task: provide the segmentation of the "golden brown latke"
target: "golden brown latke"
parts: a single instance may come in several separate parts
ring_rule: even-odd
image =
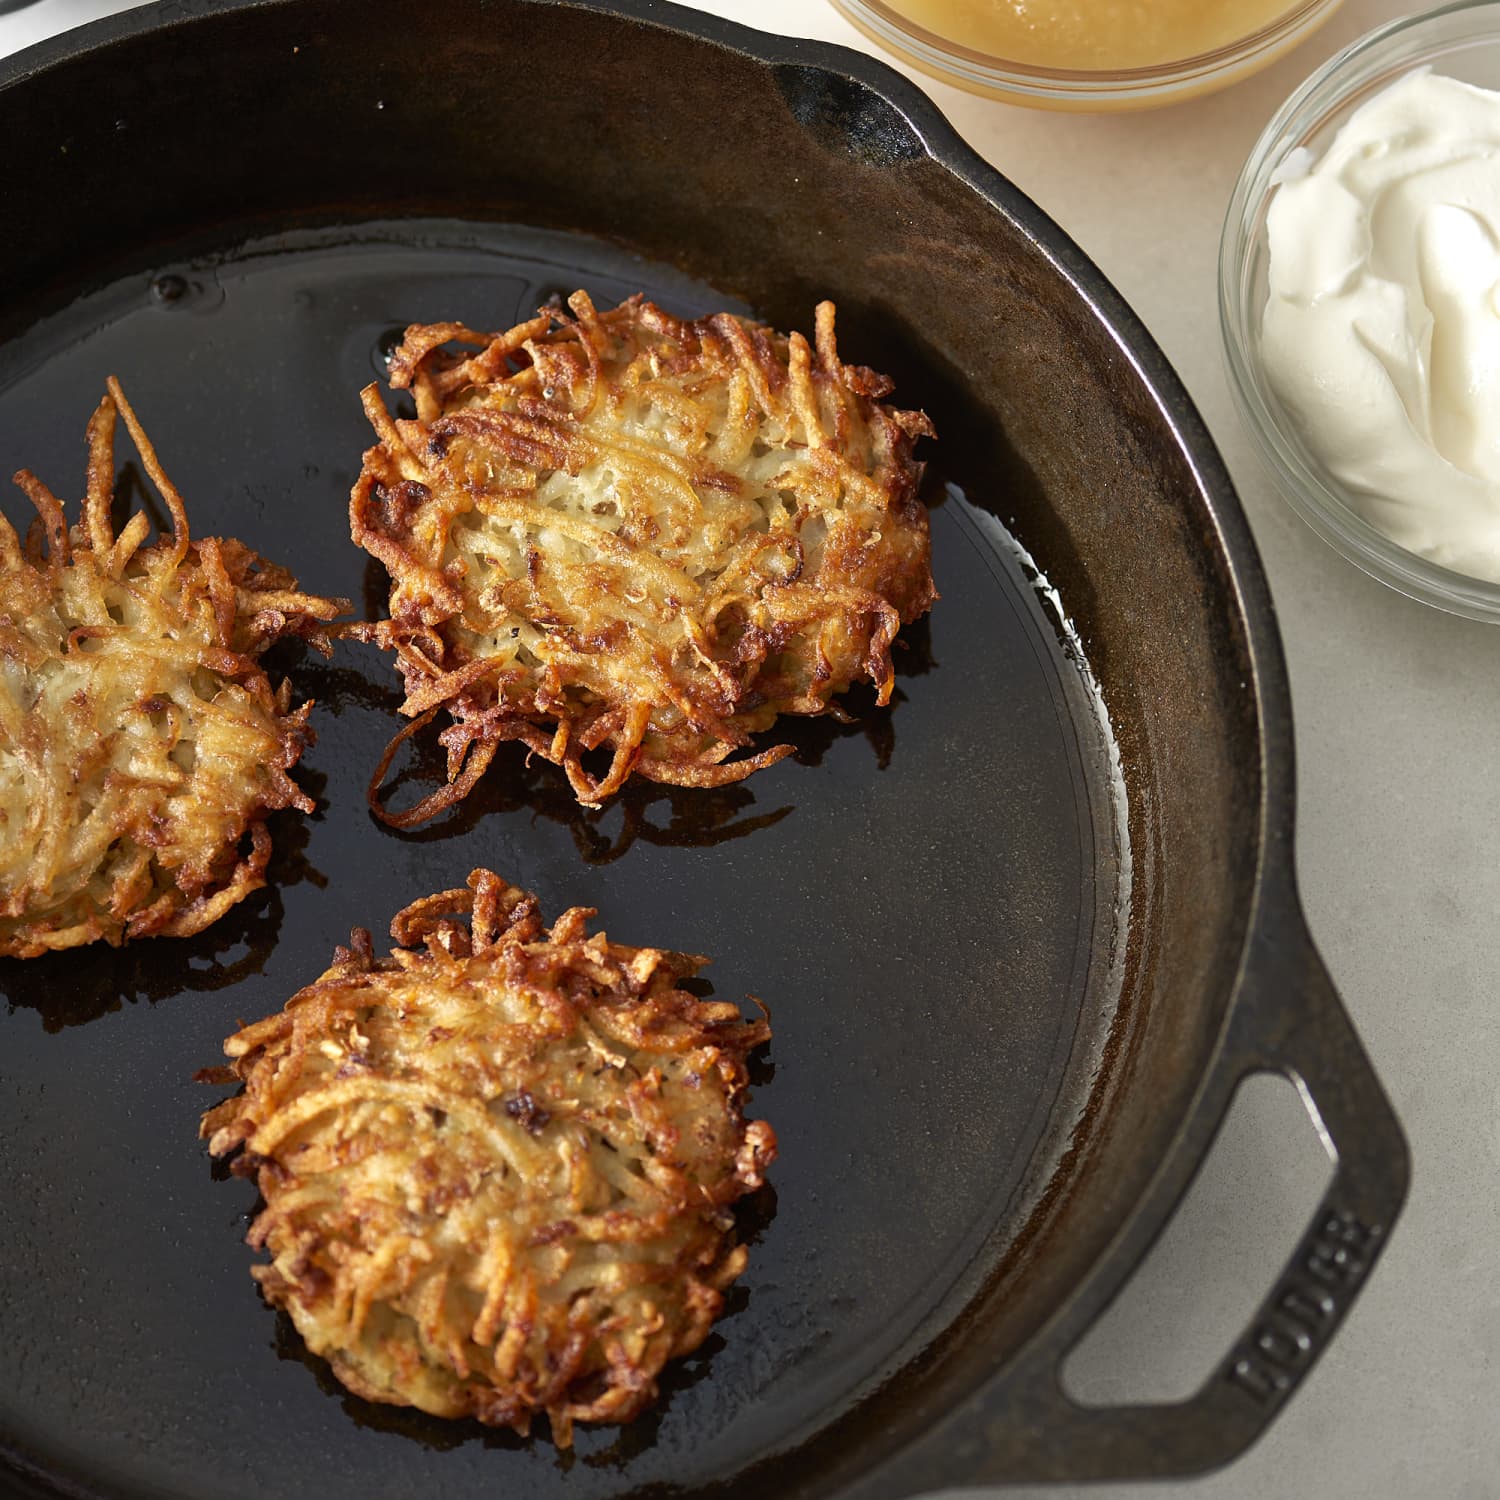
[[[535,898],[478,869],[467,886],[414,902],[390,928],[400,948],[376,961],[366,931],[279,1014],[243,1029],[224,1045],[244,1091],[205,1114],[202,1130],[215,1156],[241,1151],[233,1170],[256,1177],[265,1202],[248,1239],[273,1257],[252,1274],[347,1388],[368,1399],[527,1431],[536,1412],[548,1414],[556,1442],[568,1445],[573,1421],[629,1421],[652,1401],[662,1365],[701,1344],[747,1254],[731,1240],[730,1203],[759,1186],[776,1149],[770,1125],[743,1120],[746,1053],[770,1037],[766,1022],[745,1022],[734,1005],[700,1000],[679,987],[706,959],[614,943],[586,929],[593,910],[573,907],[545,931]]]
[[[373,384],[362,395],[377,436],[351,497],[351,533],[391,574],[390,617],[362,633],[397,652],[408,695],[401,711],[416,720],[393,743],[371,783],[371,803],[390,824],[409,827],[465,796],[507,739],[562,765],[579,800],[593,805],[613,795],[632,773],[660,782],[708,787],[737,780],[790,754],[787,744],[729,760],[781,714],[824,714],[857,677],[869,675],[885,704],[892,690],[891,644],[900,626],[925,614],[933,598],[927,517],[911,445],[933,429],[924,415],[883,406],[891,381],[838,358],[832,302],[817,307],[815,345],[725,313],[685,323],[637,296],[602,314],[578,291],[567,313],[550,311],[497,336],[449,323],[411,327],[391,360],[391,385],[413,390],[417,419],[393,422]],[[447,710],[448,785],[401,815],[382,811],[376,791],[401,740]],[[611,749],[609,768],[597,779],[581,764],[584,752]],[[483,346],[467,359],[451,351],[454,343]]]
[[[274,809],[314,807],[287,775],[312,735],[305,722],[312,703],[292,708],[288,683],[274,692],[257,658],[273,641],[295,634],[327,649],[322,626],[349,604],[297,592],[295,579],[231,538],[190,540],[183,504],[114,378],[88,426],[88,473],[81,522],[70,530],[57,497],[29,470],[14,476],[39,513],[23,546],[11,524],[0,515],[0,954],[25,958],[94,941],[197,933],[260,885],[271,846],[264,819]],[[138,511],[117,536],[111,523],[116,417],[122,415],[146,469],[170,511],[173,534],[146,545],[149,519]]]

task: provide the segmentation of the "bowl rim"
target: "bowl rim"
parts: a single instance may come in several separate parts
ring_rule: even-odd
[[[1343,0],[1297,0],[1275,19],[1218,48],[1149,65],[1110,69],[1074,69],[1049,67],[1000,57],[953,41],[892,10],[886,0],[831,0],[832,6],[848,19],[875,32],[885,44],[910,53],[921,64],[961,84],[1016,93],[1036,98],[1099,100],[1148,98],[1153,95],[1167,96],[1236,74],[1255,61],[1272,58],[1296,43],[1335,11]]]
[[[1394,542],[1358,512],[1352,493],[1306,452],[1283,405],[1268,388],[1257,350],[1261,309],[1253,307],[1249,271],[1264,233],[1264,217],[1280,171],[1313,131],[1324,127],[1363,96],[1391,82],[1392,64],[1403,72],[1426,65],[1421,55],[1395,57],[1397,44],[1439,29],[1460,15],[1490,13],[1495,21],[1494,40],[1500,44],[1500,0],[1451,0],[1435,9],[1393,19],[1365,33],[1331,56],[1290,94],[1257,138],[1237,179],[1223,221],[1218,258],[1218,305],[1223,361],[1232,400],[1260,458],[1274,480],[1278,494],[1318,536],[1367,575],[1414,600],[1472,620],[1500,623],[1500,581],[1489,581],[1447,567]]]

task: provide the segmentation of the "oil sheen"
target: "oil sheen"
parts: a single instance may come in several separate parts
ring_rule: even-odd
[[[1226,47],[1273,23],[1293,8],[1286,0],[884,0],[890,11],[947,41],[986,55],[1029,66],[1071,70],[1110,70],[1149,67],[1195,57]]]

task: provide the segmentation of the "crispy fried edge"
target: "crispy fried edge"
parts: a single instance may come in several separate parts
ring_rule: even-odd
[[[24,545],[8,519],[0,513],[0,570],[30,569],[54,587],[59,574],[85,552],[108,578],[119,581],[133,558],[164,550],[176,569],[195,556],[214,607],[220,657],[213,669],[247,684],[262,699],[280,734],[280,753],[266,765],[275,801],[265,801],[235,837],[235,847],[248,835],[250,847],[214,885],[192,897],[173,882],[142,910],[106,922],[99,913],[61,930],[41,922],[19,923],[15,936],[0,943],[0,956],[27,958],[104,939],[113,944],[148,936],[189,936],[197,934],[262,885],[272,845],[264,814],[290,805],[310,814],[315,806],[287,775],[314,736],[307,724],[313,701],[292,708],[289,681],[273,692],[256,658],[279,639],[299,636],[326,654],[331,648],[326,624],[350,608],[349,600],[327,598],[297,591],[295,578],[238,543],[211,537],[192,542],[182,496],[165,472],[154,447],[114,375],[87,426],[87,478],[79,525],[70,531],[61,501],[31,469],[19,469],[12,477],[38,514]],[[145,548],[150,521],[138,511],[117,535],[112,522],[117,418],[123,418],[143,466],[166,506],[172,534]]]

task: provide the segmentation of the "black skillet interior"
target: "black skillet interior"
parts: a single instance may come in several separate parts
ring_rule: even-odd
[[[742,786],[704,793],[642,787],[602,814],[579,810],[559,772],[515,754],[458,815],[409,836],[386,831],[366,811],[363,788],[399,702],[386,659],[363,647],[284,662],[301,691],[318,699],[318,742],[300,776],[321,801],[316,817],[279,816],[272,886],[201,938],[0,965],[5,1123],[0,1169],[8,1189],[0,1432],[50,1466],[146,1493],[192,1477],[203,1495],[345,1496],[423,1492],[609,1495],[651,1482],[706,1483],[783,1444],[812,1411],[834,1413],[905,1351],[971,1266],[977,1244],[1021,1194],[1073,1049],[1093,942],[1097,880],[1113,879],[1105,748],[1079,673],[1003,533],[963,499],[935,490],[935,561],[946,601],[901,653],[899,701],[884,711],[862,694],[856,726],[797,725],[798,758]],[[373,1408],[339,1393],[252,1287],[242,1237],[254,1190],[213,1176],[193,1126],[217,1092],[191,1082],[239,1018],[263,1014],[319,972],[352,924],[382,926],[405,899],[454,884],[482,863],[539,892],[547,910],[592,903],[618,937],[713,953],[716,993],[765,997],[777,1027],[755,1100],[779,1131],[784,1160],[743,1217],[755,1258],[712,1345],[674,1374],[662,1409],[627,1430],[580,1431],[575,1453]],[[409,221],[218,263],[164,263],[122,280],[0,353],[0,463],[30,463],[78,488],[81,425],[106,372],[121,375],[202,532],[225,531],[294,566],[307,584],[377,605],[380,580],[348,541],[345,499],[367,434],[354,392],[374,374],[391,329],[444,316],[506,327],[560,287],[586,286],[602,304],[644,287],[679,312],[710,311],[723,296],[595,241]]]
[[[1257,704],[1262,599],[1240,520],[1208,504],[1192,414],[1161,397],[1088,297],[1105,293],[1081,258],[1002,184],[982,194],[876,92],[789,49],[717,45],[687,31],[723,31],[648,0],[591,8],[532,1],[188,0],[112,21],[2,72],[0,464],[32,466],[64,494],[82,488],[82,427],[108,373],[122,377],[201,531],[227,531],[293,568],[308,586],[376,606],[381,583],[347,541],[344,500],[368,437],[356,398],[401,324],[438,317],[502,327],[555,290],[648,291],[678,312],[746,306],[783,326],[806,326],[819,295],[837,298],[845,357],[886,369],[939,426],[930,485],[940,603],[898,657],[899,700],[888,712],[855,695],[856,726],[795,725],[798,757],[722,793],[637,790],[600,815],[578,811],[555,771],[511,757],[455,818],[401,837],[365,812],[363,782],[394,724],[394,679],[367,649],[281,662],[319,707],[301,778],[320,798],[316,817],[278,817],[272,885],[199,939],[7,965],[0,1030],[0,1454],[89,1494],[213,1496],[825,1494],[1009,1359],[1086,1281],[1180,1134],[1227,1018],[1260,860],[1263,739]],[[194,1128],[213,1092],[191,1082],[237,1019],[263,1014],[323,967],[334,942],[483,863],[539,891],[548,910],[590,903],[619,938],[712,952],[718,994],[764,996],[777,1028],[754,1101],[782,1138],[773,1189],[746,1207],[751,1264],[717,1333],[670,1378],[660,1409],[627,1430],[582,1431],[574,1451],[375,1408],[342,1395],[259,1301],[247,1273],[245,1185],[213,1180]],[[1064,631],[1006,525],[1058,588],[1075,630]],[[1086,656],[1111,711],[1106,725],[1081,663]]]

